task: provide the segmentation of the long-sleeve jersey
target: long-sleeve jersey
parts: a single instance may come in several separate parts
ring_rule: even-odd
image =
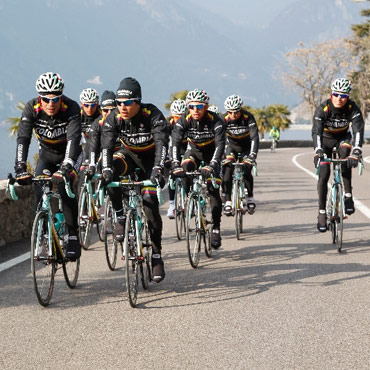
[[[80,112],[81,116],[81,121],[82,133],[84,137],[87,140],[89,138],[92,125],[95,120],[100,116],[101,116],[101,111],[99,107],[98,108],[92,116],[85,115],[87,114],[85,113],[82,108]]]
[[[124,149],[135,152],[139,157],[154,157],[154,166],[163,167],[167,151],[168,141],[168,123],[160,110],[152,104],[141,103],[140,109],[137,115],[128,120],[123,119],[117,108],[112,111],[104,122],[101,139],[102,146],[103,168],[110,168],[112,163],[112,157],[116,143],[118,137]]]
[[[339,140],[347,136],[350,131],[350,124],[352,124],[352,130],[353,134],[354,146],[358,148],[362,147],[364,134],[364,121],[360,110],[354,101],[348,100],[347,104],[342,108],[335,108],[330,98],[319,105],[316,110],[313,119],[312,136],[315,150],[320,148],[322,148],[322,137],[334,138]]]
[[[16,156],[15,162],[27,162],[29,147],[33,130],[37,138],[40,147],[45,150],[54,154],[60,155],[64,154],[64,159],[75,163],[81,151],[80,143],[81,135],[81,125],[80,108],[76,102],[63,95],[60,109],[55,116],[49,116],[44,112],[39,98],[31,99],[25,106],[22,115],[18,130]]]
[[[194,120],[188,110],[187,110],[176,123],[172,131],[172,141],[173,149],[172,156],[173,160],[180,161],[180,149],[183,139],[187,136],[188,144],[191,148],[202,152],[205,151],[214,150],[212,160],[220,162],[224,151],[225,143],[225,132],[223,123],[217,114],[207,111],[200,121]]]
[[[244,146],[246,143],[251,142],[251,152],[258,153],[259,145],[259,139],[258,128],[254,116],[249,112],[245,110],[241,110],[241,115],[238,119],[232,120],[230,115],[226,113],[221,117],[225,123],[226,137],[227,142],[240,146]]]

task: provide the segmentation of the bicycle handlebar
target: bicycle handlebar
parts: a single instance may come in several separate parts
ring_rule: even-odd
[[[341,158],[336,159],[325,157],[324,159],[318,162],[316,169],[316,175],[319,175],[320,171],[320,163],[323,161],[323,162],[327,162],[335,164],[340,164],[344,162],[347,162],[348,164],[348,158],[343,159]],[[364,168],[362,156],[359,159],[359,164],[358,169],[360,177],[361,176],[363,172],[363,166]]]

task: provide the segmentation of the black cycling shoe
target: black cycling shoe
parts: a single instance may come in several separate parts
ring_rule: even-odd
[[[220,248],[221,244],[221,239],[220,230],[216,229],[213,229],[211,235],[211,247],[215,249],[216,249]]]
[[[165,278],[164,263],[161,257],[161,255],[157,254],[153,254],[152,257],[151,261],[152,263],[152,279],[153,281],[158,283],[162,281]]]
[[[125,217],[121,216],[120,216],[117,218],[117,222],[115,226],[114,233],[114,239],[117,241],[121,242],[124,240],[125,228]]]
[[[322,232],[326,232],[327,230],[327,217],[326,213],[319,213],[318,216],[318,220],[317,227],[318,231]]]
[[[350,215],[354,213],[355,212],[355,208],[353,198],[351,197],[345,197],[344,201],[345,205],[345,213],[348,215]]]
[[[65,256],[65,257],[70,260],[73,261],[77,260],[81,255],[81,245],[79,241],[79,239],[77,235],[69,235],[68,240],[67,250]]]

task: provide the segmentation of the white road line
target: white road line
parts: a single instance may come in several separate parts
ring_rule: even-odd
[[[292,162],[299,168],[311,176],[317,179],[317,175],[311,171],[308,170],[299,164],[297,160],[298,157],[309,154],[312,156],[312,153],[301,153],[296,155],[292,158]],[[354,203],[357,209],[362,213],[368,218],[370,219],[370,209],[364,205],[361,201],[353,197]]]
[[[370,156],[363,158],[363,161],[367,163],[370,163]]]
[[[12,267],[29,259],[30,257],[30,252],[28,252],[24,254],[10,260],[1,264],[0,265],[0,272],[1,272],[8,269]]]

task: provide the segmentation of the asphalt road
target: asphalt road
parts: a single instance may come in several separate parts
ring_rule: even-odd
[[[33,291],[29,260],[0,272],[0,369],[293,369],[370,369],[370,215],[369,172],[365,170],[361,178],[354,172],[354,195],[362,204],[345,223],[343,253],[339,254],[331,243],[330,233],[321,234],[316,231],[317,204],[316,181],[313,175],[312,148],[278,149],[274,154],[261,150],[258,159],[258,176],[255,181],[256,214],[245,218],[245,233],[242,240],[237,241],[234,235],[234,218],[222,218],[223,245],[209,260],[203,252],[198,269],[193,269],[188,262],[185,242],[178,242],[175,235],[175,223],[165,217],[168,202],[161,207],[164,222],[163,251],[167,276],[160,284],[151,284],[149,291],[140,290],[137,309],[131,308],[126,298],[123,262],[119,260],[117,271],[111,272],[107,267],[102,243],[97,242],[82,254],[79,283],[74,291],[66,287],[61,270],[57,272],[51,305],[45,309],[39,305]],[[365,156],[370,156],[370,147],[364,147]]]

